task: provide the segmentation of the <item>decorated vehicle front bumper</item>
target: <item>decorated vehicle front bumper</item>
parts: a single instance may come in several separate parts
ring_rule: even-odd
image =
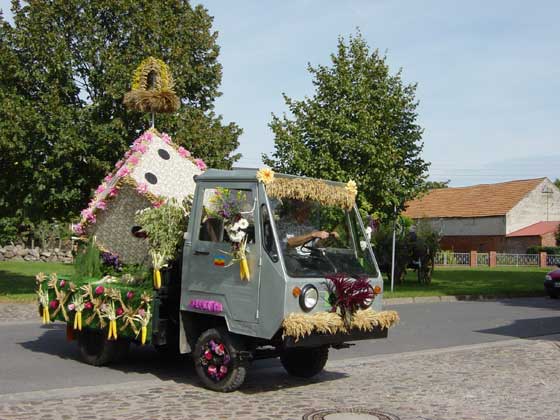
[[[285,337],[283,343],[284,348],[304,347],[317,347],[327,345],[334,345],[334,346],[353,341],[387,338],[388,334],[388,328],[376,327],[370,331],[352,330],[348,332],[341,332],[333,334],[313,333],[297,340],[293,337]]]
[[[346,318],[335,312],[318,312],[310,314],[300,313],[292,313],[287,315],[284,320],[282,326],[283,331],[282,338],[285,347],[312,347],[316,346],[341,344],[345,342],[388,337],[388,329],[399,321],[398,313],[394,311],[375,311],[371,309],[361,309]]]

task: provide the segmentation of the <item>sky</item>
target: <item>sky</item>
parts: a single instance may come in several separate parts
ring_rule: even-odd
[[[347,38],[359,29],[371,48],[385,53],[392,73],[401,69],[405,83],[417,83],[418,123],[424,128],[422,157],[430,163],[430,180],[451,180],[451,187],[547,176],[552,179],[559,177],[560,151],[558,147],[560,123],[560,26],[557,22],[560,11],[560,1],[449,1],[349,0],[285,0],[280,2],[209,0],[199,0],[214,18],[214,30],[219,32],[220,60],[223,66],[222,95],[216,102],[216,112],[222,115],[225,122],[233,121],[243,128],[239,151],[243,156],[236,166],[261,167],[261,153],[271,153],[274,148],[274,137],[268,126],[272,114],[281,115],[287,111],[281,93],[300,100],[314,93],[307,65],[329,64],[339,36]],[[9,0],[0,0],[0,6],[9,20]]]

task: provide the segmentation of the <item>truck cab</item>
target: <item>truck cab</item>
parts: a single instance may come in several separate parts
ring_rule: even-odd
[[[388,328],[399,319],[393,311],[381,311],[383,282],[365,229],[354,201],[355,193],[348,184],[277,174],[265,180],[256,169],[217,170],[211,169],[196,177],[196,187],[180,264],[180,287],[176,278],[169,281],[177,286],[164,293],[158,306],[167,315],[178,309],[178,345],[180,353],[192,353],[196,371],[205,386],[216,391],[232,391],[243,383],[248,366],[252,360],[268,357],[279,357],[286,370],[292,375],[309,377],[321,372],[327,361],[329,348],[343,348],[351,341],[386,337]],[[162,321],[162,314],[154,317],[154,322]],[[154,326],[154,335],[163,328]]]

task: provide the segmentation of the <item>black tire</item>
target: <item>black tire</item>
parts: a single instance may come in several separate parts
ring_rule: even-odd
[[[100,330],[85,329],[79,333],[78,343],[81,359],[87,364],[95,366],[102,366],[107,364],[126,354],[127,344],[122,344],[124,341],[111,341],[106,338],[105,332]]]
[[[324,368],[327,362],[329,349],[327,345],[322,347],[310,348],[300,348],[286,349],[281,353],[280,360],[284,368],[290,375],[298,377],[310,378],[320,373]]]
[[[200,335],[195,345],[193,353],[193,358],[195,370],[204,387],[219,392],[232,392],[239,388],[244,382],[247,371],[247,363],[240,361],[238,356],[240,351],[244,350],[243,341],[238,337],[232,335],[224,328],[220,327],[207,330]],[[222,344],[224,352],[223,357],[212,351],[210,354],[213,359],[207,360],[205,356],[206,352],[210,350],[211,342],[217,345]],[[222,377],[212,376],[209,369],[213,366],[218,369],[226,365],[227,371]],[[226,359],[226,353],[230,359]]]
[[[554,292],[548,292],[549,297],[552,299],[557,299],[559,298],[559,294]]]

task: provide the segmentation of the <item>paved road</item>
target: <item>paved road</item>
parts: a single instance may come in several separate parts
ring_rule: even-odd
[[[532,337],[560,333],[560,302],[543,298],[532,298],[497,301],[397,305],[391,308],[400,312],[402,322],[390,331],[388,340],[361,342],[350,349],[331,352],[331,360],[342,362],[347,359],[387,354],[501,341],[521,337]],[[0,394],[5,394],[52,389],[129,383],[135,381],[160,380],[193,381],[194,373],[188,361],[178,363],[162,360],[153,350],[134,347],[127,362],[109,367],[97,368],[85,365],[79,362],[75,343],[66,343],[64,325],[57,323],[47,326],[40,326],[38,317],[36,321],[12,322],[0,322]],[[255,364],[254,372],[279,365],[277,361],[262,361]]]

